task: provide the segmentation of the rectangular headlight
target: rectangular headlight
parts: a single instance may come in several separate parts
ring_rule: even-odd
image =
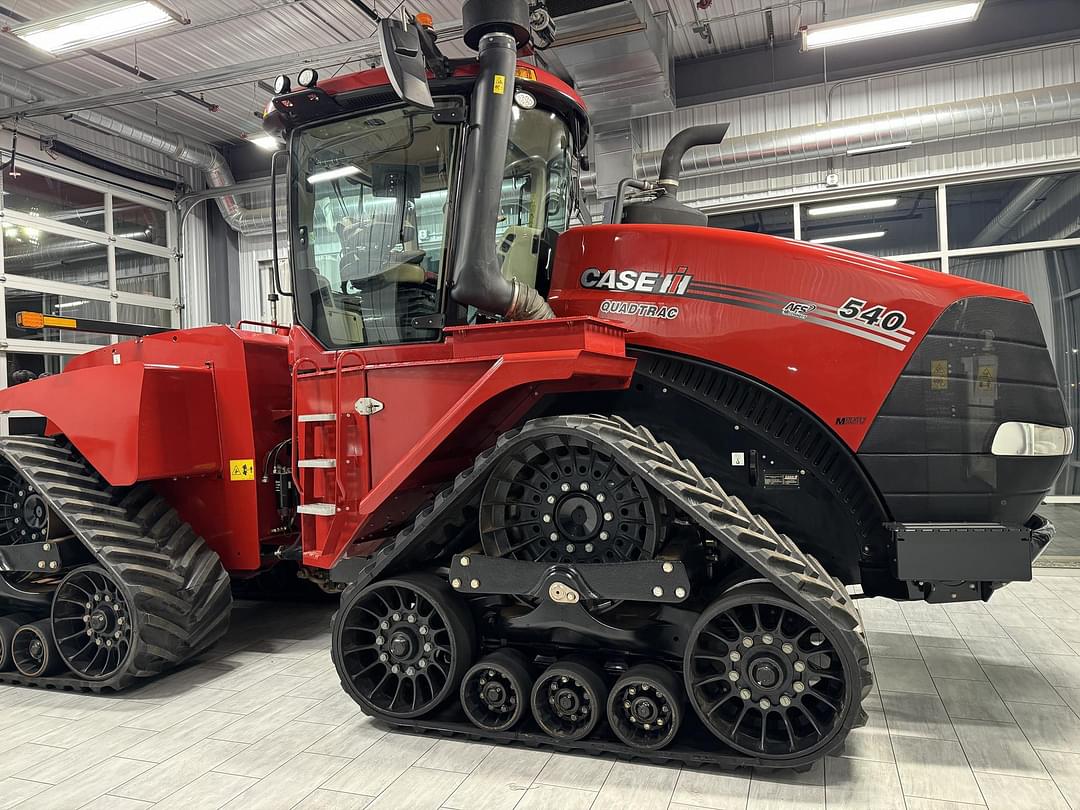
[[[1000,425],[996,431],[991,450],[995,456],[1066,456],[1072,453],[1074,439],[1072,427],[1054,427],[1024,422],[1007,422]]]

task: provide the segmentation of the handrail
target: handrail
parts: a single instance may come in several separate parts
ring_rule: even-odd
[[[281,334],[288,335],[291,330],[291,326],[282,324],[277,324],[247,319],[243,319],[238,321],[235,328],[239,331],[245,325],[255,326],[272,329],[276,332]]]
[[[360,360],[359,366],[351,366],[362,371],[366,368],[366,359],[355,349],[349,349],[339,353],[336,359],[335,368],[334,394],[336,414],[344,415],[341,405],[341,381],[344,368],[343,360],[350,355],[354,356]],[[342,448],[342,439],[344,432],[344,423],[343,419],[336,425],[335,442],[335,480],[340,502],[345,502],[347,495],[344,484]],[[361,448],[366,459],[367,448]]]

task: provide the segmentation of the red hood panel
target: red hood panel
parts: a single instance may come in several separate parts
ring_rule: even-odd
[[[576,227],[559,237],[550,300],[557,315],[595,315],[622,323],[635,331],[626,342],[706,359],[754,377],[784,392],[817,415],[852,447],[856,449],[916,346],[944,310],[959,299],[985,296],[1028,302],[1022,293],[854,252],[744,232],[693,227],[648,225]]]

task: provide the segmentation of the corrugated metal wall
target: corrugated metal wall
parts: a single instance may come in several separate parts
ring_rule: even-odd
[[[636,149],[644,151],[661,150],[675,131],[696,124],[731,122],[730,137],[823,123],[860,116],[1075,82],[1080,74],[1080,44],[1068,44],[839,83],[828,94],[822,86],[785,91],[681,109],[631,122]],[[901,152],[834,159],[834,166],[844,187],[955,175],[959,173],[1037,165],[1080,158],[1080,124],[1069,124],[909,147]],[[826,159],[773,167],[727,173],[684,181],[680,194],[681,199],[727,203],[822,190],[828,166]],[[821,54],[806,54],[807,59],[819,59]]]

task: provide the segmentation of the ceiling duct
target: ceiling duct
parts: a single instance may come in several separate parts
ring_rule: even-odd
[[[234,185],[233,175],[225,159],[218,150],[205,143],[187,140],[180,135],[138,122],[118,113],[89,109],[70,112],[65,117],[97,131],[129,141],[202,171],[209,188],[216,188]],[[270,209],[246,209],[232,194],[215,199],[221,215],[232,228],[242,233],[250,233],[270,230]],[[32,80],[20,71],[5,67],[0,72],[0,93],[27,103],[43,101],[42,91],[55,96],[63,96],[63,91],[49,85],[34,76]]]
[[[602,130],[614,124],[626,129],[630,118],[674,110],[672,83],[673,65],[670,46],[671,29],[667,12],[653,15],[646,0],[622,0],[618,2],[599,0],[549,0],[548,7],[555,19],[557,32],[553,45],[540,53],[544,61],[558,63],[573,80],[575,88],[587,104],[593,129]]]
[[[682,179],[770,165],[780,165],[820,158],[844,156],[851,150],[873,150],[907,142],[918,144],[1080,121],[1080,82],[1039,89],[853,118],[840,121],[731,138],[716,146],[702,147],[687,153],[682,162]],[[639,154],[634,161],[635,177],[655,178],[658,173],[662,150]],[[596,188],[595,175],[586,175],[582,180],[587,192]]]

